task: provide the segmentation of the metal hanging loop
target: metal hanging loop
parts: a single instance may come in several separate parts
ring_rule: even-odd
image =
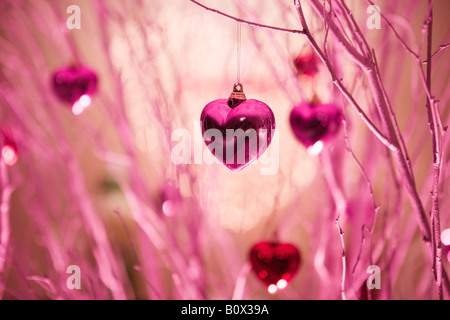
[[[239,104],[246,100],[246,97],[244,92],[243,91],[243,87],[241,83],[237,82],[233,85],[233,90],[229,97],[228,102],[228,106],[231,108],[237,107]]]

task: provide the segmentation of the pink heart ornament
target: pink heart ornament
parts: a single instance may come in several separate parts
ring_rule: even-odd
[[[325,143],[333,139],[338,132],[342,121],[342,116],[341,112],[337,106],[333,104],[316,104],[302,103],[292,109],[289,120],[293,132],[298,141],[300,141],[306,148],[307,146],[309,154],[318,154],[322,149]]]
[[[275,118],[273,113],[269,106],[262,102],[254,99],[245,100],[245,97],[237,101],[232,99],[233,93],[230,99],[217,99],[207,104],[203,110],[201,115],[202,135],[208,148],[216,158],[220,160],[227,167],[233,171],[238,172],[247,167],[261,156],[270,144],[274,133],[275,125]]]

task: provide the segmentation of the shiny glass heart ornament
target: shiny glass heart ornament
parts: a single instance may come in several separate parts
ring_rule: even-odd
[[[338,133],[342,120],[342,116],[338,107],[333,104],[316,104],[302,103],[292,109],[289,120],[295,137],[307,148],[318,145],[319,141],[321,146],[327,141],[331,140]]]
[[[273,113],[269,106],[259,100],[251,99],[247,100],[243,94],[241,85],[235,83],[234,93],[236,90],[236,85],[240,86],[238,94],[232,94],[229,99],[217,99],[207,104],[203,110],[201,115],[202,135],[209,150],[222,162],[230,169],[235,172],[239,172],[261,156],[270,144],[274,133],[275,125],[275,118]]]
[[[300,266],[301,260],[300,251],[292,244],[288,243],[270,242],[264,241],[256,244],[250,249],[250,261],[253,271],[259,279],[267,285],[269,293],[274,293],[279,290],[284,289],[297,272]]]
[[[91,102],[91,98],[97,89],[97,82],[98,82],[96,73],[88,68],[84,67],[71,66],[59,69],[55,71],[52,77],[52,86],[56,95],[60,100],[69,104],[72,106],[72,110],[74,114],[80,114],[85,108],[89,106]]]

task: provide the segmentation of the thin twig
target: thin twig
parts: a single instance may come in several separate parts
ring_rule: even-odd
[[[326,181],[334,203],[336,213],[335,222],[336,228],[337,228],[341,244],[342,251],[341,256],[342,263],[341,286],[341,296],[342,300],[346,300],[346,288],[345,288],[347,268],[346,269],[347,262],[346,253],[346,249],[343,230],[340,224],[341,215],[345,212],[347,206],[343,191],[339,185],[336,176],[330,157],[329,150],[325,150],[325,151],[321,153],[321,158],[323,167],[324,175]]]
[[[445,49],[448,47],[450,47],[450,43],[448,43],[446,44],[440,45],[436,51],[431,55],[431,58],[433,58],[436,54]]]
[[[204,5],[194,0],[190,0],[190,1],[199,6],[205,9],[226,17],[230,19],[234,20],[238,22],[243,23],[250,25],[269,29],[286,32],[299,34],[303,34],[306,33],[302,30],[299,30],[283,28],[271,26],[253,22],[235,17],[228,14],[222,12],[216,9],[211,8]]]
[[[442,279],[441,245],[440,232],[439,194],[440,171],[441,165],[441,147],[438,135],[439,131],[436,119],[436,114],[433,105],[435,104],[434,100],[428,98],[426,104],[428,116],[428,122],[432,140],[433,162],[433,173],[432,198],[431,221],[432,226],[433,262],[433,273],[434,271],[438,299],[443,300]],[[433,9],[433,1],[429,0],[429,7],[426,21],[427,29],[427,74],[426,85],[427,91],[431,94],[431,78],[432,56],[431,50],[432,44]]]
[[[335,221],[336,227],[338,230],[342,248],[342,268],[341,289],[341,296],[342,300],[346,300],[345,288],[346,272],[346,254],[345,250],[344,233],[340,225],[339,220],[340,217],[338,216]]]
[[[242,300],[242,299],[244,295],[245,287],[248,275],[251,269],[251,265],[249,263],[245,263],[242,267],[237,277],[234,288],[231,300]]]
[[[7,167],[3,160],[0,159],[0,181],[2,189],[1,197],[0,202],[0,299],[3,295],[3,291],[5,287],[6,281],[4,269],[5,268],[8,248],[11,233],[10,218],[10,201],[11,195],[14,189],[9,181]]]

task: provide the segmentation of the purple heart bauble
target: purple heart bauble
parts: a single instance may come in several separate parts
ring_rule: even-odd
[[[275,127],[275,118],[273,113],[269,106],[258,100],[251,99],[242,101],[233,108],[228,105],[234,106],[228,99],[219,99],[211,102],[205,106],[201,115],[202,131],[203,137],[209,150],[232,171],[237,172],[245,168],[258,158],[267,148],[271,142]]]
[[[59,69],[55,71],[52,77],[52,83],[53,89],[56,95],[61,101],[69,103],[72,107],[84,94],[90,98],[97,88],[97,82],[98,82],[96,73],[85,67],[78,67],[72,66]]]
[[[301,143],[307,147],[311,147],[319,141],[323,143],[333,138],[339,130],[342,119],[341,113],[338,107],[333,104],[315,104],[301,103],[301,104],[293,108],[290,114],[290,118],[289,118],[291,127],[295,136]]]

